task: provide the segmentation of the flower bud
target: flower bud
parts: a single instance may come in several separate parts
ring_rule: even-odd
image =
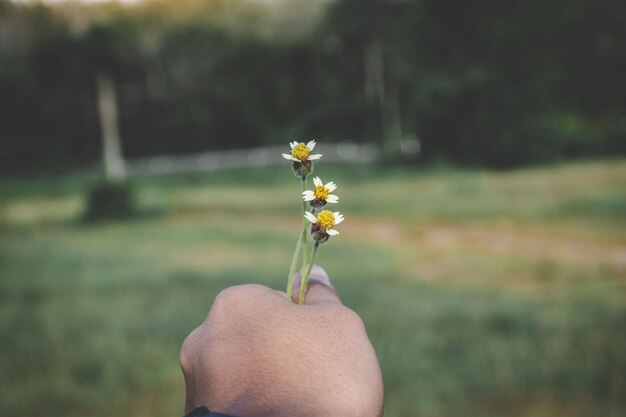
[[[292,168],[295,176],[302,178],[306,177],[313,172],[313,163],[309,160],[302,161],[293,161]]]
[[[313,224],[311,227],[311,236],[313,240],[314,241],[321,244],[325,243],[329,238],[329,236],[327,232],[317,224]]]
[[[312,199],[314,200],[309,201],[309,205],[317,211],[318,211],[325,206],[326,206],[327,202],[324,200],[318,198]]]

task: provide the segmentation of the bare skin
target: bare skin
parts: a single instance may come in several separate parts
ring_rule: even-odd
[[[180,360],[186,384],[186,412],[198,405],[206,405],[210,410],[240,417],[324,416],[331,417],[381,417],[383,409],[383,384],[379,364],[362,322],[358,315],[342,304],[323,269],[315,266],[309,282],[304,305],[296,305],[287,300],[284,293],[259,285],[244,285],[227,288],[218,294],[205,321],[186,338],[181,349]],[[296,277],[294,300],[299,294],[299,277]]]

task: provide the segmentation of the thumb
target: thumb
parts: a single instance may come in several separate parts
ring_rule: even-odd
[[[323,268],[317,265],[313,265],[308,281],[304,300],[304,304],[310,305],[323,304],[341,304],[341,301],[337,293],[331,283],[327,273]],[[298,303],[302,277],[301,272],[297,272],[294,276],[294,284],[292,296],[293,303]]]

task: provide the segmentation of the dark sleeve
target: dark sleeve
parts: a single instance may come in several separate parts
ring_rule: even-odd
[[[235,417],[224,414],[213,412],[210,411],[207,407],[203,406],[199,406],[192,410],[187,414],[183,417]]]

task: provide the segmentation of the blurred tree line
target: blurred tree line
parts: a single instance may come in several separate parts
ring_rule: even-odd
[[[284,143],[294,139],[347,140],[385,145],[393,155],[405,134],[420,137],[423,160],[442,159],[456,163],[502,167],[587,155],[626,153],[626,3],[620,0],[484,0],[480,1],[456,0],[284,0],[271,3],[247,0],[154,0],[131,6],[62,4],[51,6],[0,1],[0,171],[85,165],[98,160],[100,147],[95,91],[97,73],[109,73],[115,80],[118,90],[125,157],[180,153]]]

